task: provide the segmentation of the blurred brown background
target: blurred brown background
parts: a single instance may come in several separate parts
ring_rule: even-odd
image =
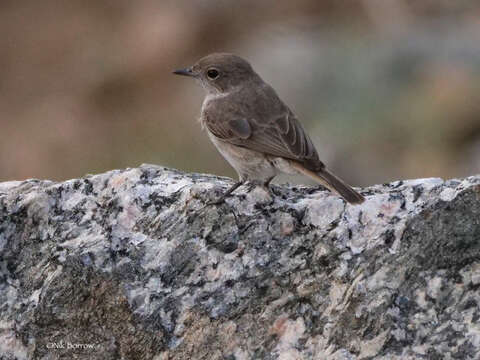
[[[161,164],[184,170],[234,176],[234,172],[211,145],[197,122],[204,91],[189,80],[171,75],[173,69],[189,65],[212,51],[230,51],[247,58],[266,81],[270,83],[297,114],[311,135],[323,160],[340,175],[355,185],[365,185],[397,179],[438,176],[459,177],[480,172],[480,1],[428,1],[366,0],[362,1],[314,0],[215,1],[203,0],[174,1],[128,0],[1,0],[0,8],[0,180],[34,178],[66,179],[116,168],[133,167],[143,163]]]

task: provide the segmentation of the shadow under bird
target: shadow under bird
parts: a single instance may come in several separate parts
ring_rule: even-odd
[[[304,174],[342,197],[351,204],[358,204],[364,202],[364,197],[328,170],[319,157],[311,140],[296,117],[271,86],[264,82],[247,61],[236,55],[225,53],[214,53],[203,58],[189,68],[174,71],[174,74],[192,77],[202,85],[207,94],[203,102],[200,120],[210,139],[222,155],[238,173],[239,181],[228,190],[216,203],[221,202],[236,189],[246,181],[259,182],[268,187],[271,180],[280,173],[293,174]]]

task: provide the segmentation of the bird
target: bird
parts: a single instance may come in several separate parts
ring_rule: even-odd
[[[293,112],[280,98],[274,89],[255,72],[249,62],[239,56],[228,53],[213,53],[200,59],[192,66],[173,71],[174,74],[193,78],[207,91],[202,105],[200,120],[202,126],[217,149],[236,171],[239,179],[234,185],[230,187],[216,203],[220,203],[245,182],[253,182],[268,187],[273,178],[281,173],[290,174],[303,174],[342,197],[350,204],[361,204],[364,200],[363,196],[330,171],[320,159],[312,141]]]

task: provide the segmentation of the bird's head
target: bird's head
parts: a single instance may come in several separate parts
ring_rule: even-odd
[[[185,69],[175,70],[173,74],[189,76],[195,78],[205,88],[208,93],[226,93],[242,84],[259,79],[258,75],[254,71],[249,63],[240,57],[229,53],[214,53],[202,58],[192,66]]]

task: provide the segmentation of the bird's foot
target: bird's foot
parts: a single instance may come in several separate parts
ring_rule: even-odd
[[[262,188],[273,198],[274,194],[270,188],[270,184],[272,177],[266,181],[250,180],[251,181],[242,180],[237,182],[233,185],[218,199],[207,202],[205,206],[214,205],[219,205],[225,202],[226,198],[230,196],[236,189],[242,185],[246,184],[248,187],[247,192],[250,193],[258,187]]]
[[[216,200],[211,201],[207,202],[206,206],[213,205],[219,205],[223,203],[227,197],[231,195],[237,188],[244,184],[244,181],[238,181],[227,190],[221,197]]]

